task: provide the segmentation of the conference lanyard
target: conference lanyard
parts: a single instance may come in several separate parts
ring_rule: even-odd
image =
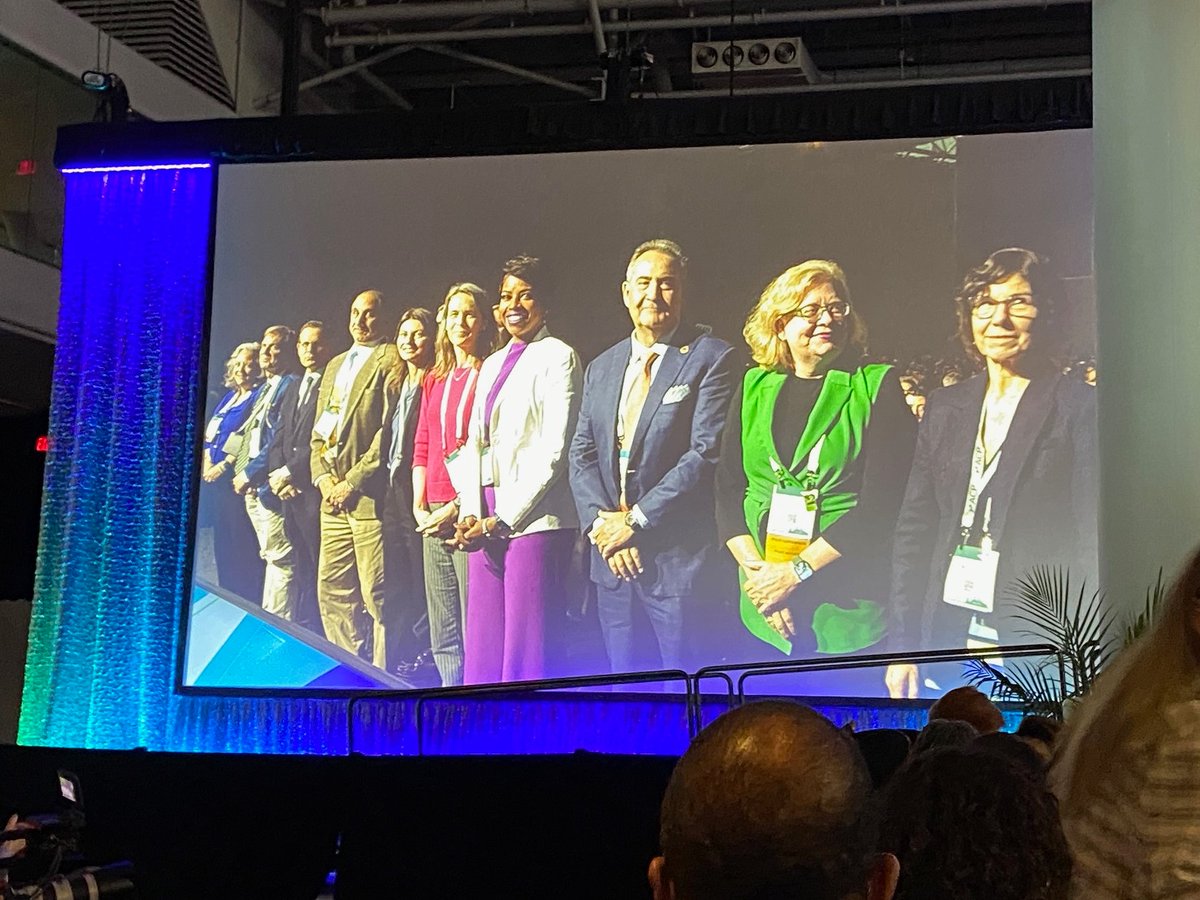
[[[981,414],[972,459],[970,479],[960,525],[966,534],[973,529],[975,523],[979,498],[990,482],[996,471],[1002,454],[1002,447],[996,451],[991,461],[985,465],[985,453],[983,443],[983,430],[987,412],[985,404]],[[989,523],[985,523],[985,531]]]
[[[454,433],[455,447],[449,449],[446,444],[445,433],[446,418],[448,410],[449,397],[453,376],[453,369],[445,380],[442,397],[439,423],[440,427],[443,456],[448,456],[466,441],[466,419],[470,408],[469,401],[472,396],[478,377],[478,368],[471,367],[467,380],[459,400],[456,415],[456,429]]]
[[[822,434],[809,453],[806,464],[806,468],[799,479],[805,490],[815,490],[819,472],[819,458],[827,434]],[[781,487],[785,486],[784,482],[793,474],[772,454],[769,458],[770,465]]]

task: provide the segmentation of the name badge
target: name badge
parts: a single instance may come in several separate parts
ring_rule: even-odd
[[[495,486],[496,480],[493,465],[492,451],[490,445],[483,448],[481,452],[481,482],[482,486]]]
[[[994,595],[999,555],[996,551],[961,545],[956,548],[951,559],[944,586],[943,603],[977,612],[990,613],[994,611]]]
[[[338,422],[338,414],[332,411],[327,409],[318,417],[314,425],[314,433],[323,441],[328,444],[336,433]]]
[[[221,418],[217,417],[213,417],[208,423],[205,433],[205,442],[210,444],[215,440],[221,424]]]
[[[261,448],[261,427],[255,427],[251,429],[249,436],[249,457],[254,458],[259,455]]]
[[[816,490],[805,490],[774,486],[767,521],[767,532],[764,557],[767,562],[780,562],[789,561],[799,554],[811,543],[815,530],[818,498]]]

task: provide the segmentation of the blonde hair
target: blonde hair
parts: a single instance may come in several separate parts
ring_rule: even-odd
[[[452,298],[461,293],[471,298],[477,316],[481,323],[481,329],[476,336],[473,355],[481,360],[495,350],[497,337],[492,310],[486,303],[486,291],[476,284],[468,282],[452,284],[437,311],[437,333],[435,351],[436,357],[432,372],[438,380],[448,378],[456,365],[456,355],[446,329],[445,321],[448,314],[448,307]]]
[[[761,367],[775,371],[791,371],[794,367],[794,361],[786,342],[779,334],[779,322],[797,313],[807,294],[817,286],[831,285],[841,299],[851,302],[843,270],[837,263],[826,260],[808,260],[784,271],[766,287],[748,316],[743,333],[753,358]],[[867,335],[865,323],[851,305],[848,321],[850,330],[849,345],[862,353],[865,349]]]
[[[1111,785],[1117,774],[1129,769],[1140,746],[1154,742],[1165,726],[1163,711],[1176,703],[1194,699],[1195,682],[1200,673],[1200,643],[1196,631],[1195,617],[1200,605],[1200,551],[1195,551],[1172,586],[1158,622],[1104,672],[1068,722],[1052,772],[1052,784],[1059,797],[1064,818],[1084,812],[1106,785]]]
[[[252,352],[256,364],[261,347],[259,342],[242,342],[232,351],[225,364],[223,386],[230,388],[236,387],[236,370],[240,365],[239,356],[245,352]]]

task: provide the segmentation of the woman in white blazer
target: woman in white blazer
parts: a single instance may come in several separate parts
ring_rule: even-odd
[[[538,259],[522,255],[504,264],[499,311],[510,341],[484,361],[480,373],[467,442],[447,466],[460,500],[460,517],[452,544],[472,552],[469,559],[464,683],[471,684],[537,679],[545,676],[546,609],[550,600],[563,592],[578,522],[567,478],[567,450],[577,422],[583,369],[573,348],[549,334],[545,326],[546,304]]]

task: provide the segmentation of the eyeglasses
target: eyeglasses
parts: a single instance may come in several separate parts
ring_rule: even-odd
[[[993,317],[998,307],[1005,306],[1007,315],[1014,318],[1031,319],[1037,317],[1038,311],[1031,297],[1025,296],[1018,296],[1001,301],[986,299],[978,301],[971,306],[971,313],[974,318],[985,321]]]
[[[846,318],[850,310],[850,302],[840,299],[836,299],[826,303],[816,304],[808,304],[801,307],[794,313],[811,324],[815,324],[823,312],[827,312],[833,321],[840,321]]]

